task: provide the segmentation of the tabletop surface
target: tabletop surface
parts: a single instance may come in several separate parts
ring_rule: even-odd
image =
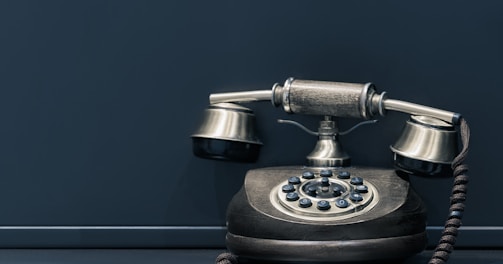
[[[184,263],[197,264],[213,264],[216,257],[225,249],[4,249],[0,251],[0,263],[20,264],[43,263],[59,264],[102,263],[112,264],[116,263],[127,264],[137,263],[148,264]],[[451,256],[449,263],[464,264],[472,263],[497,264],[503,264],[503,250],[456,250]],[[404,264],[427,263],[432,251],[426,251],[409,260]]]

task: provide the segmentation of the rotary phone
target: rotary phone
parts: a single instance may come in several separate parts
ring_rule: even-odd
[[[276,107],[282,106],[286,113],[323,116],[316,133],[293,121],[285,120],[278,121],[296,126],[319,138],[305,165],[262,168],[254,169],[247,172],[242,189],[232,198],[227,210],[227,228],[226,243],[229,253],[216,259],[222,263],[245,262],[315,263],[384,262],[402,261],[422,251],[427,244],[426,227],[426,210],[418,195],[411,188],[408,176],[415,175],[433,177],[454,176],[454,185],[451,198],[451,206],[444,231],[430,263],[441,263],[446,262],[453,247],[462,216],[468,178],[465,174],[468,168],[463,163],[468,150],[469,128],[460,114],[398,100],[388,99],[386,92],[378,93],[373,83],[361,84],[289,79],[283,85],[275,84],[271,90],[264,90],[210,94],[210,107],[205,112],[204,121],[192,136],[194,154],[199,157],[240,162],[252,162],[256,160],[262,144],[257,136],[253,111],[238,104],[268,100]],[[391,147],[395,168],[380,168],[352,165],[350,157],[344,150],[338,136],[345,133],[339,131],[335,117],[367,119],[362,124],[373,122],[372,118],[379,115],[384,116],[387,111],[397,111],[411,114],[400,137]]]

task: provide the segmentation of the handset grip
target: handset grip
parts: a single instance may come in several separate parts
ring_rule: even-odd
[[[313,115],[322,115],[368,119],[373,116],[372,110],[369,103],[372,96],[376,93],[374,85],[371,83],[363,84],[321,81],[301,80],[289,78],[282,87],[279,83],[273,87],[273,103],[277,106],[282,105],[284,110],[288,113],[293,113]]]

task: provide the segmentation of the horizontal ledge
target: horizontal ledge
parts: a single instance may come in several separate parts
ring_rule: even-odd
[[[0,226],[0,230],[10,229],[27,230],[91,230],[103,229],[106,230],[108,229],[113,230],[129,230],[133,229],[138,230],[226,230],[226,226],[54,226],[50,225],[44,226]],[[503,226],[461,226],[458,230],[489,230],[493,231],[496,230],[503,231]],[[427,230],[443,230],[444,227],[440,226],[427,226]]]
[[[222,226],[0,226],[0,248],[224,248],[226,228]],[[503,236],[503,226],[462,226],[456,243],[456,247],[474,248],[503,247],[501,240]],[[433,247],[439,239],[443,226],[427,226],[427,232],[429,239],[429,247]]]
[[[226,230],[226,226],[0,226],[0,230]]]
[[[468,230],[489,231],[503,231],[503,226],[462,226],[458,229],[461,231]],[[445,228],[442,226],[429,226],[428,225],[427,230],[442,230]]]

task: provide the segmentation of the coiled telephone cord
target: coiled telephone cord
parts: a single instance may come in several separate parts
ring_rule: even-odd
[[[221,253],[216,259],[215,263],[218,264],[238,264],[238,261],[236,256],[231,253],[227,252],[223,252],[225,253]]]
[[[464,164],[466,158],[468,153],[469,147],[470,130],[465,118],[460,118],[460,133],[462,144],[462,150],[453,161],[452,165],[454,180],[450,201],[451,205],[450,205],[448,218],[445,223],[443,232],[439,241],[429,262],[429,264],[439,264],[446,263],[453,249],[461,222],[465,206],[466,195],[467,191],[468,177],[466,174],[468,170],[468,165]]]
[[[458,229],[461,225],[461,220],[464,212],[467,189],[468,177],[466,174],[468,170],[468,166],[464,162],[467,156],[469,148],[470,129],[465,119],[461,117],[460,122],[460,133],[462,144],[462,150],[455,158],[452,163],[452,165],[454,180],[450,201],[449,216],[445,223],[441,237],[428,264],[442,264],[447,262],[451,253],[453,250],[456,239],[458,233]],[[216,264],[238,264],[238,260],[236,256],[228,252],[226,252],[219,255],[216,259]]]

